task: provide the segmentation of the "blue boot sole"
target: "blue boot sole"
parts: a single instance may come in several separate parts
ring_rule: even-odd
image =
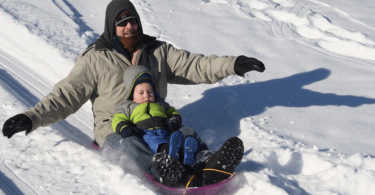
[[[169,150],[168,154],[176,159],[179,159],[180,150],[182,146],[183,142],[183,136],[182,132],[178,131],[174,131],[170,136],[169,146]]]
[[[198,150],[198,141],[193,137],[187,137],[184,142],[184,155],[183,164],[186,165],[191,165],[193,164],[195,160],[195,156]]]

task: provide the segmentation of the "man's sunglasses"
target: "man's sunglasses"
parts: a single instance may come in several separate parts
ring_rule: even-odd
[[[121,22],[118,24],[116,25],[122,27],[123,27],[127,25],[129,23],[132,25],[137,24],[137,22],[135,18],[131,18],[126,20],[125,20]]]

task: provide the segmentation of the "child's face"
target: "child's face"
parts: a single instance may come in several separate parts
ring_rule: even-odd
[[[147,83],[141,83],[136,86],[133,93],[133,102],[138,103],[151,103],[155,101],[154,93],[152,87]]]

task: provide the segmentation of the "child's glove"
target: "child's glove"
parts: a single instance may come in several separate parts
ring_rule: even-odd
[[[32,128],[32,123],[31,119],[27,116],[23,114],[19,114],[10,118],[4,123],[2,131],[4,136],[11,138],[14,134],[22,131],[26,131],[26,134],[30,132]]]
[[[260,72],[264,72],[265,68],[264,64],[260,61],[254,58],[244,57],[246,56],[239,56],[235,62],[234,67],[235,73],[240,76],[244,76],[245,73],[254,70]]]
[[[123,139],[124,138],[128,137],[135,134],[139,134],[141,130],[133,126],[128,126],[124,128],[120,131],[120,134]]]
[[[181,117],[178,115],[173,115],[173,116],[167,119],[166,122],[167,126],[168,126],[170,131],[174,131],[178,130],[181,126],[182,122]]]

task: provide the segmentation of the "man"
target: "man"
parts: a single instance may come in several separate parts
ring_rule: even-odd
[[[48,94],[35,106],[22,113],[7,120],[3,127],[3,135],[10,138],[16,133],[23,131],[28,135],[39,127],[48,125],[64,119],[75,112],[86,102],[90,100],[92,104],[94,117],[94,135],[96,143],[108,153],[112,151],[120,151],[128,154],[131,158],[141,169],[151,173],[158,179],[163,179],[165,184],[172,186],[180,185],[187,178],[170,178],[168,175],[160,178],[161,169],[155,170],[168,156],[158,156],[155,161],[159,162],[152,166],[154,155],[145,142],[133,132],[128,132],[129,137],[124,138],[114,132],[111,127],[111,122],[116,106],[124,101],[125,89],[122,76],[126,68],[135,65],[146,65],[155,76],[156,83],[156,89],[161,97],[165,99],[167,92],[167,83],[184,84],[214,83],[229,75],[236,74],[242,76],[247,72],[253,70],[261,72],[265,70],[263,63],[255,59],[242,56],[217,57],[213,55],[208,57],[198,54],[192,54],[184,50],[176,49],[171,45],[144,34],[140,18],[133,4],[127,0],[112,0],[106,8],[105,29],[103,34],[79,56],[74,67],[68,76],[55,85],[52,92]],[[187,127],[183,127],[179,130],[186,136],[194,136],[199,142],[199,151],[196,158],[196,164],[203,162],[207,164],[213,163],[212,159],[216,160],[222,157],[217,154],[212,156],[213,152],[209,151],[206,144],[198,137],[195,131]],[[195,180],[196,186],[204,185]],[[179,165],[171,164],[171,166],[178,169]],[[209,155],[211,160],[205,162]],[[207,184],[214,182],[210,180]]]

